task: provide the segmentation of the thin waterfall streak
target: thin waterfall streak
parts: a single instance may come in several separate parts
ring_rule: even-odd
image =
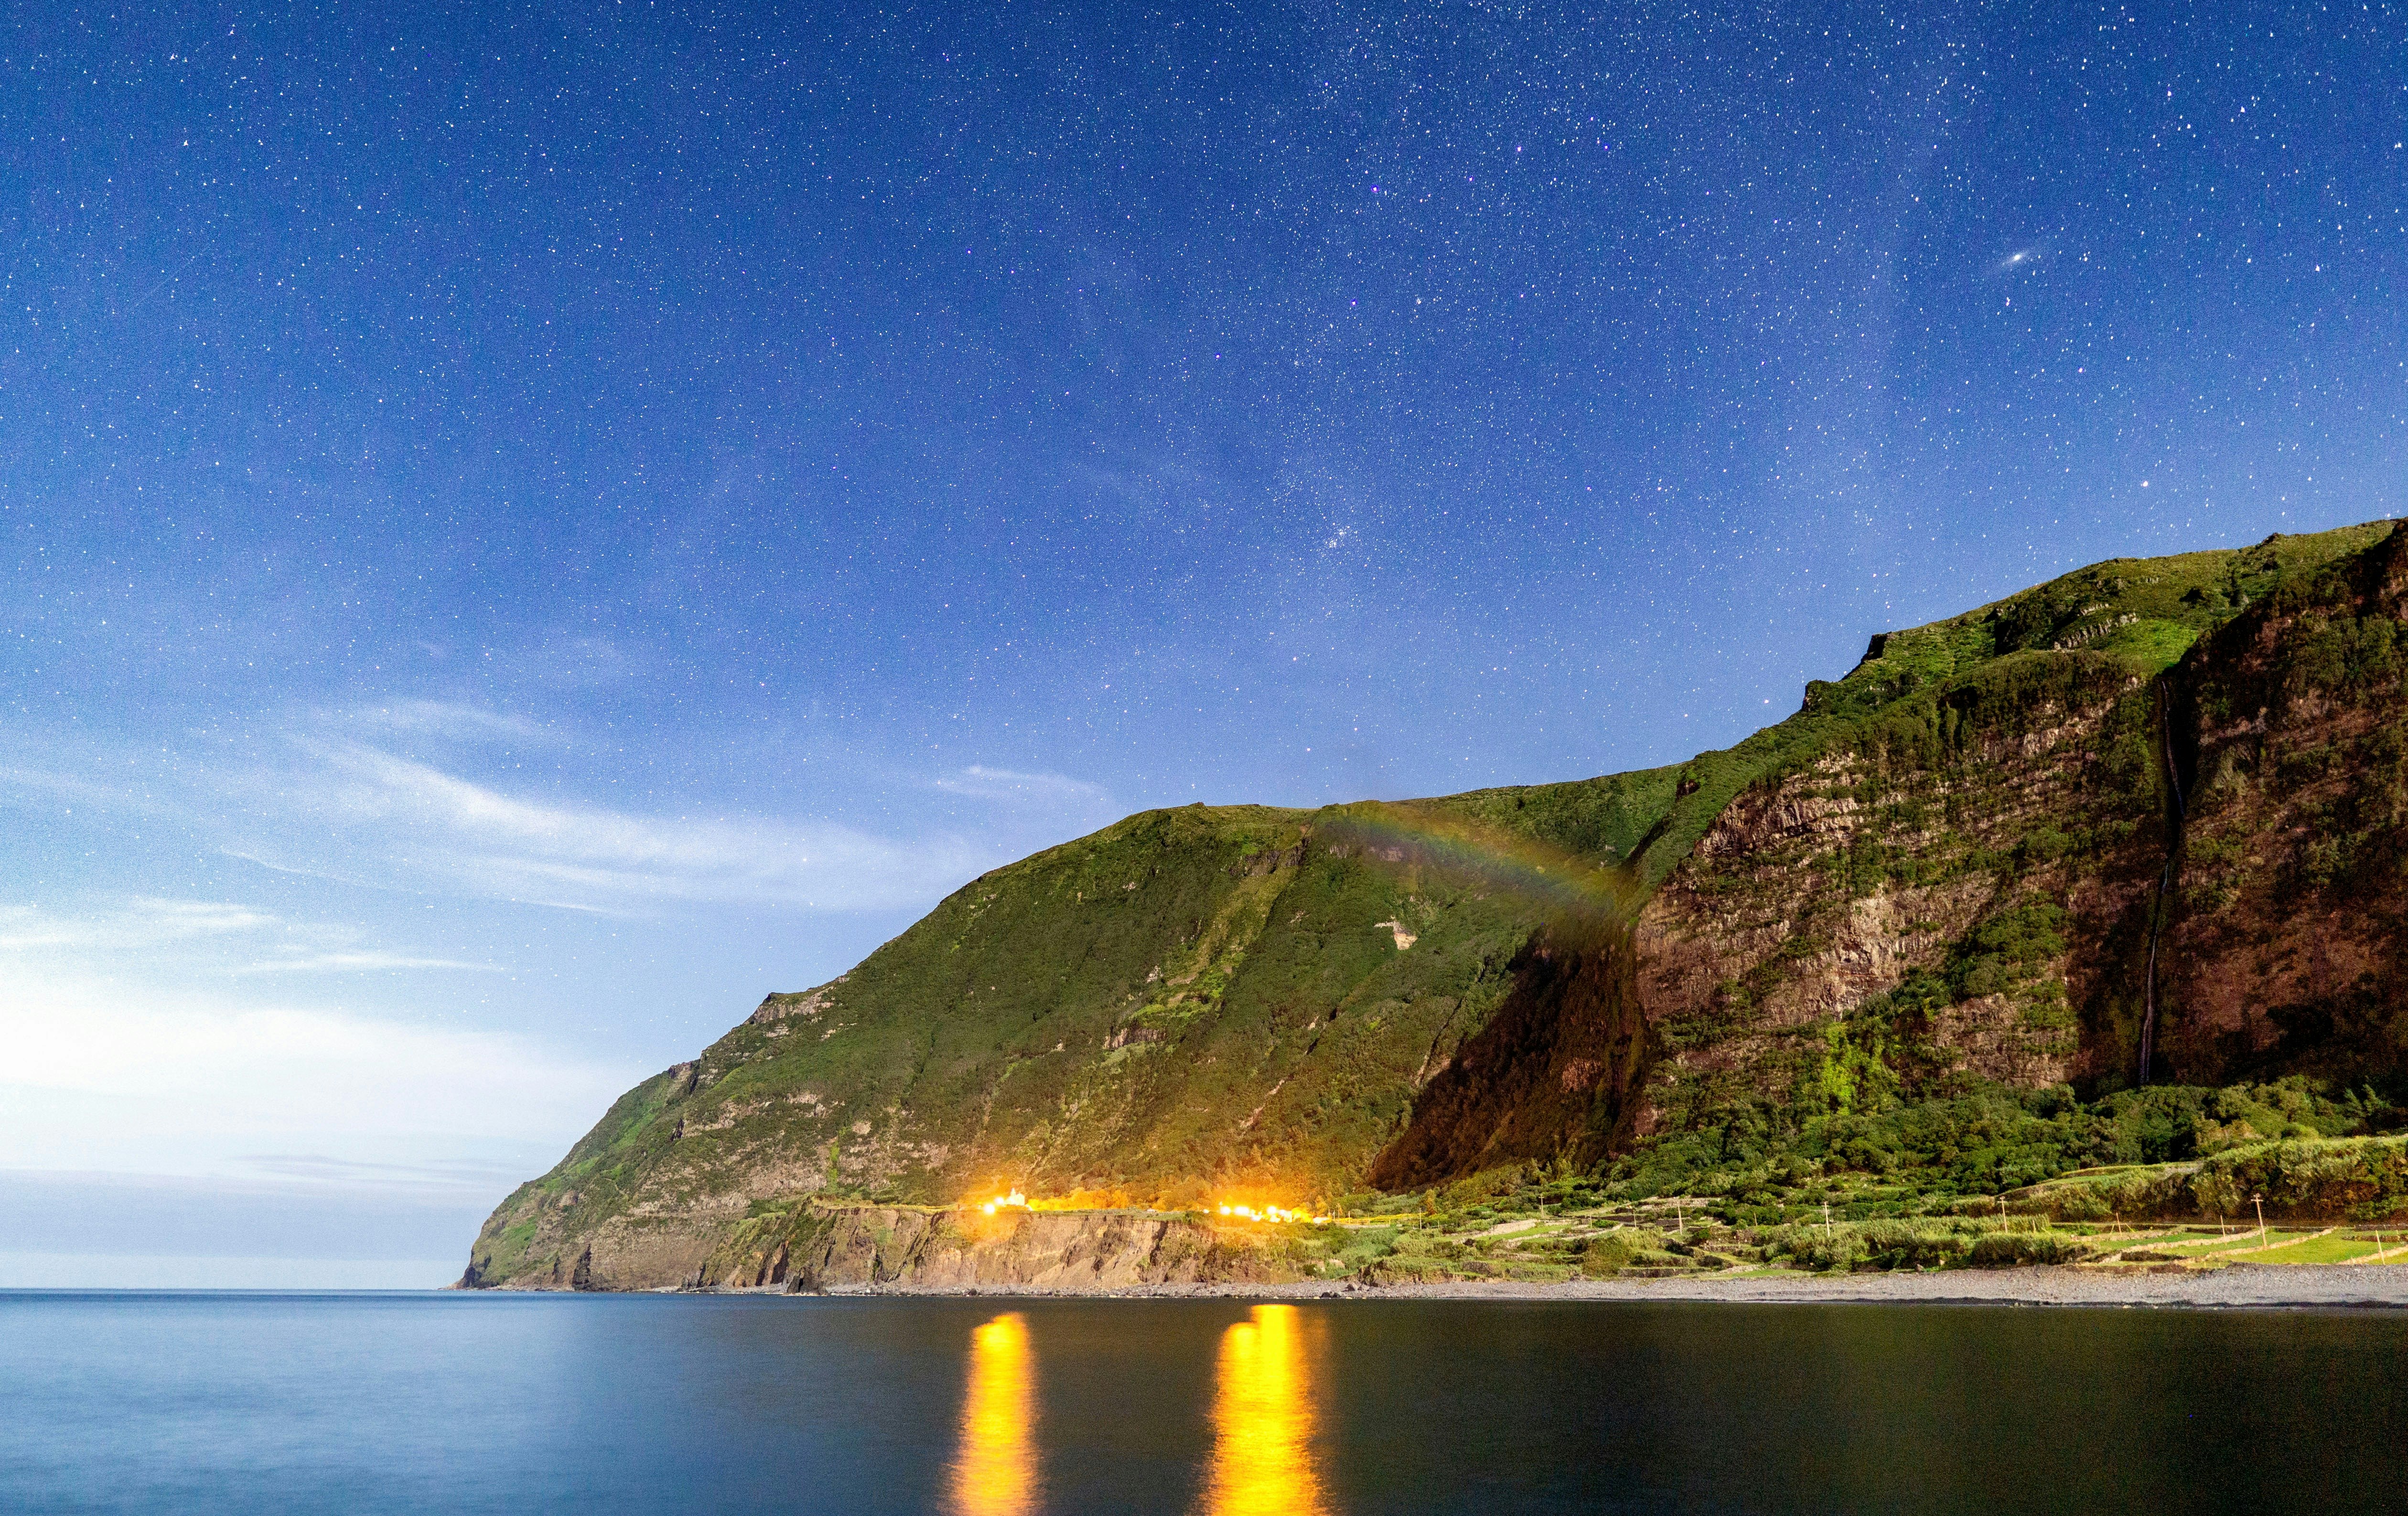
[[[2169,831],[2166,855],[2152,905],[2148,951],[2144,985],[2144,1015],[2141,1031],[2138,1084],[2147,1087],[2154,1060],[2154,1031],[2157,1007],[2157,966],[2162,928],[2170,908],[2176,857],[2186,819],[2186,808],[2171,738],[2171,707],[2166,679],[2161,676],[2157,682],[2157,712],[2160,727],[2161,750],[2174,808]]]

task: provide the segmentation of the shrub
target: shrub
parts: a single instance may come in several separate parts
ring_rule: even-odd
[[[2096,1250],[2087,1242],[2066,1234],[2051,1232],[2029,1233],[1992,1232],[1977,1239],[1970,1251],[1970,1262],[1976,1267],[1992,1267],[2071,1264],[2091,1255]]]
[[[1985,1234],[1989,1224],[1978,1219],[1937,1218],[1896,1218],[1828,1224],[1813,1222],[1766,1229],[1757,1238],[1766,1260],[1783,1259],[1807,1269],[1889,1269],[1945,1267],[1964,1262],[1975,1239]]]
[[[1609,1275],[1635,1264],[1651,1260],[1660,1263],[1674,1262],[1664,1252],[1664,1239],[1660,1235],[1641,1229],[1625,1228],[1590,1237],[1582,1245],[1574,1260],[1584,1272],[1593,1276]]]
[[[1962,1223],[1937,1222],[1883,1221],[1864,1223],[1860,1234],[1868,1259],[1873,1266],[1886,1269],[1942,1267],[1963,1262],[1972,1244]]]
[[[1349,1272],[1358,1272],[1397,1251],[1398,1232],[1392,1228],[1368,1228],[1354,1231],[1344,1248],[1337,1255],[1336,1262]]]

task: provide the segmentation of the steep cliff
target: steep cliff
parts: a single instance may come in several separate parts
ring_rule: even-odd
[[[1146,814],[977,880],[842,978],[804,994],[774,994],[704,1054],[632,1090],[552,1172],[505,1200],[476,1242],[473,1282],[567,1282],[578,1267],[608,1286],[670,1283],[690,1276],[754,1209],[821,1191],[918,1202],[1023,1190],[1182,1206],[1234,1193],[1289,1203],[1350,1188],[1407,1118],[1413,1096],[1515,988],[1517,957],[1551,920],[1594,918],[1613,897],[1594,884],[1635,848],[1672,797],[1669,773],[1555,785],[1536,795],[1477,794],[1426,808],[1341,807],[1312,813],[1202,806]]]
[[[2371,1079],[2392,1088],[2408,1016],[2396,973],[2401,907],[2400,665],[2403,539],[2381,524],[2225,553],[2100,565],[1946,623],[1878,639],[1853,680],[1906,654],[1922,671],[1902,698],[1770,768],[1732,799],[1643,907],[1637,924],[1640,994],[1657,1049],[1638,1128],[1660,1151],[1636,1165],[1664,1182],[1719,1168],[1730,1180],[1765,1163],[1914,1164],[1942,1150],[1991,1148],[1990,1179],[2006,1183],[2086,1157],[2081,1140],[2047,1131],[2057,1105],[1995,1098],[2069,1086],[2066,1097],[2131,1106],[2143,1083],[2214,1086],[2306,1072],[2335,1096]],[[2209,1119],[2178,1113],[2168,1120],[2187,1132]]]
[[[2162,1024],[2155,1042],[2156,1073],[2168,1080],[2202,1085],[2305,1072],[2326,1082],[2395,1081],[2408,1065],[2408,534],[2396,534],[2372,549],[2272,592],[2206,640],[2185,668],[2173,719],[2175,767],[2183,780],[2185,822],[2175,900],[2160,957]]]
[[[2095,1075],[2113,1063],[2139,981],[2132,963],[2167,839],[2157,815],[2148,674],[2109,654],[2085,652],[2003,658],[1944,683],[1883,730],[1834,747],[1741,794],[1642,910],[1639,932],[1642,1000],[1667,1051],[1652,1084],[1648,1130],[1694,1121],[1742,1099],[1793,1106],[1808,1096],[1852,1104],[1849,1066],[1830,1033],[1885,994],[1887,1033],[1914,1050],[1883,1066],[1914,1088],[1960,1068],[1995,1081],[2035,1087]]]
[[[552,1172],[505,1200],[476,1241],[467,1283],[624,1288],[740,1275],[767,1258],[726,1251],[815,1194],[940,1204],[998,1189],[1182,1207],[1219,1194],[1293,1201],[1373,1185],[1413,1189],[1513,1164],[1687,1180],[1705,1171],[1915,1160],[1913,1152],[2018,1143],[2019,1183],[2060,1170],[2093,1146],[1996,1131],[2073,1122],[2049,1101],[2105,1099],[2150,1076],[2205,1084],[2293,1073],[2340,1087],[2401,1072],[2402,539],[2379,523],[2243,550],[2101,564],[1944,622],[1881,636],[1844,679],[1810,684],[1800,711],[1734,748],[1666,769],[1392,806],[1190,808],[1149,813],[976,880],[844,977],[806,993],[775,995],[701,1056],[632,1090]]]

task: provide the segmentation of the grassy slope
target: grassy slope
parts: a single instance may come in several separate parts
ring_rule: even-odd
[[[1112,1190],[1175,1203],[1237,1185],[1287,1201],[1342,1186],[1403,1120],[1416,1080],[1442,1065],[1509,986],[1506,965],[1553,908],[1473,870],[1329,841],[1388,808],[1333,808],[1321,812],[1194,807],[1144,814],[978,879],[833,985],[772,1001],[701,1055],[688,1091],[675,1070],[632,1092],[558,1169],[507,1201],[478,1243],[479,1273],[491,1280],[550,1271],[578,1238],[618,1214],[691,1211],[730,1195],[740,1205],[814,1188],[919,1201],[1016,1183],[1036,1194]],[[1590,782],[1547,798],[1516,836],[1555,831],[1620,858],[1653,819],[1620,785]],[[1454,819],[1473,828],[1497,804],[1475,797]],[[1415,936],[1401,951],[1390,921]]]
[[[554,1170],[505,1201],[478,1240],[477,1271],[489,1280],[556,1270],[577,1237],[626,1212],[672,1214],[825,1187],[907,1199],[946,1199],[1014,1180],[1050,1192],[1119,1190],[1170,1202],[1250,1184],[1285,1199],[1347,1188],[1406,1122],[1413,1093],[1510,992],[1507,965],[1560,908],[1448,853],[1329,848],[1353,820],[1375,825],[1395,808],[1195,808],[1147,813],[975,880],[832,986],[782,998],[710,1048],[690,1073],[675,1069],[630,1091]],[[1495,789],[1418,803],[1398,814],[1449,822],[1474,837],[1541,842],[1567,857],[1619,866],[1633,890],[1660,881],[1742,788],[1805,765],[1836,747],[1943,735],[1952,694],[2073,652],[2154,673],[2245,601],[2384,534],[2379,524],[2229,551],[2102,564],[1933,626],[1891,634],[1843,680],[1811,685],[1803,710],[1736,747],[1671,767],[1561,784]],[[1383,921],[1418,936],[1401,951]]]

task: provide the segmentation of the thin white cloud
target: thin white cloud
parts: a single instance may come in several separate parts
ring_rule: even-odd
[[[932,781],[932,787],[943,792],[983,801],[1089,808],[1109,804],[1111,794],[1099,785],[1052,772],[1028,772],[974,765]]]
[[[0,951],[20,952],[43,949],[138,951],[233,934],[263,931],[279,925],[276,916],[231,903],[136,897],[118,906],[85,914],[66,914],[22,904],[0,906]]]
[[[365,743],[314,745],[331,778],[315,800],[352,824],[380,829],[397,856],[489,893],[523,900],[536,886],[568,886],[617,898],[738,901],[828,908],[882,908],[925,900],[994,862],[984,851],[950,837],[901,844],[837,825],[800,825],[773,818],[648,817],[600,808],[523,799]]]
[[[153,796],[122,783],[21,765],[0,765],[0,798],[37,796],[50,800],[95,808],[155,815],[165,809]]]
[[[280,1151],[356,1162],[455,1163],[475,1157],[481,1143],[557,1153],[646,1070],[601,1063],[518,1036],[357,1014],[304,1000],[159,989],[130,998],[120,982],[75,970],[18,971],[0,981],[0,1043],[10,1054],[0,1073],[0,1167],[237,1174],[256,1171],[245,1155]]]
[[[509,741],[522,743],[549,743],[556,740],[555,733],[524,716],[459,703],[423,699],[406,699],[355,707],[337,714],[338,722],[466,741]]]
[[[392,888],[393,880],[374,879],[362,871],[344,871],[281,860],[265,856],[262,851],[228,846],[218,849],[220,855],[253,865],[277,873],[301,878],[321,880],[365,889]]]
[[[358,944],[354,929],[331,923],[294,922],[248,906],[226,902],[136,896],[62,909],[27,905],[0,905],[0,968],[23,969],[37,963],[53,966],[100,963],[136,953],[173,954],[187,974],[206,966],[225,967],[237,974],[430,970],[502,972],[500,965],[382,950]],[[240,954],[246,961],[227,964],[229,954]]]
[[[643,656],[602,636],[557,635],[535,648],[505,656],[502,664],[538,683],[559,689],[586,689],[619,682],[638,675],[647,665]]]
[[[357,972],[430,969],[502,973],[501,965],[437,957],[423,957],[373,951],[308,952],[246,964],[234,971],[240,974],[264,974],[314,972]]]
[[[238,1155],[235,1161],[274,1180],[341,1185],[419,1186],[433,1189],[472,1188],[489,1192],[497,1186],[506,1189],[527,1178],[516,1166],[476,1160],[433,1161],[411,1163],[348,1160],[313,1153],[254,1153]]]
[[[1210,508],[1211,497],[1225,489],[1217,476],[1177,455],[1160,451],[1115,451],[1108,461],[1074,460],[1068,468],[1070,478],[1116,499],[1135,512],[1150,516],[1182,508],[1192,509]]]
[[[149,777],[116,789],[97,778],[118,765],[135,771],[136,756],[94,757],[92,779],[63,775],[50,766],[0,767],[0,789],[15,779],[22,794],[81,808],[165,811],[201,835],[205,848],[280,873],[375,890],[482,897],[609,916],[646,916],[673,902],[710,902],[822,911],[883,910],[928,903],[966,880],[1042,841],[1108,820],[1114,802],[1102,787],[1062,774],[976,765],[931,778],[888,776],[889,789],[953,797],[960,807],[922,808],[904,836],[884,836],[834,822],[725,811],[651,814],[515,792],[396,747],[420,736],[460,738],[478,748],[549,732],[526,718],[457,703],[408,699],[320,712],[278,742],[285,761],[154,762]],[[30,925],[0,919],[0,946]],[[322,951],[351,951],[357,943],[312,940]],[[448,966],[439,949],[423,967]]]
[[[128,917],[170,934],[188,935],[252,931],[276,924],[279,919],[271,914],[236,903],[135,895],[128,902]]]

